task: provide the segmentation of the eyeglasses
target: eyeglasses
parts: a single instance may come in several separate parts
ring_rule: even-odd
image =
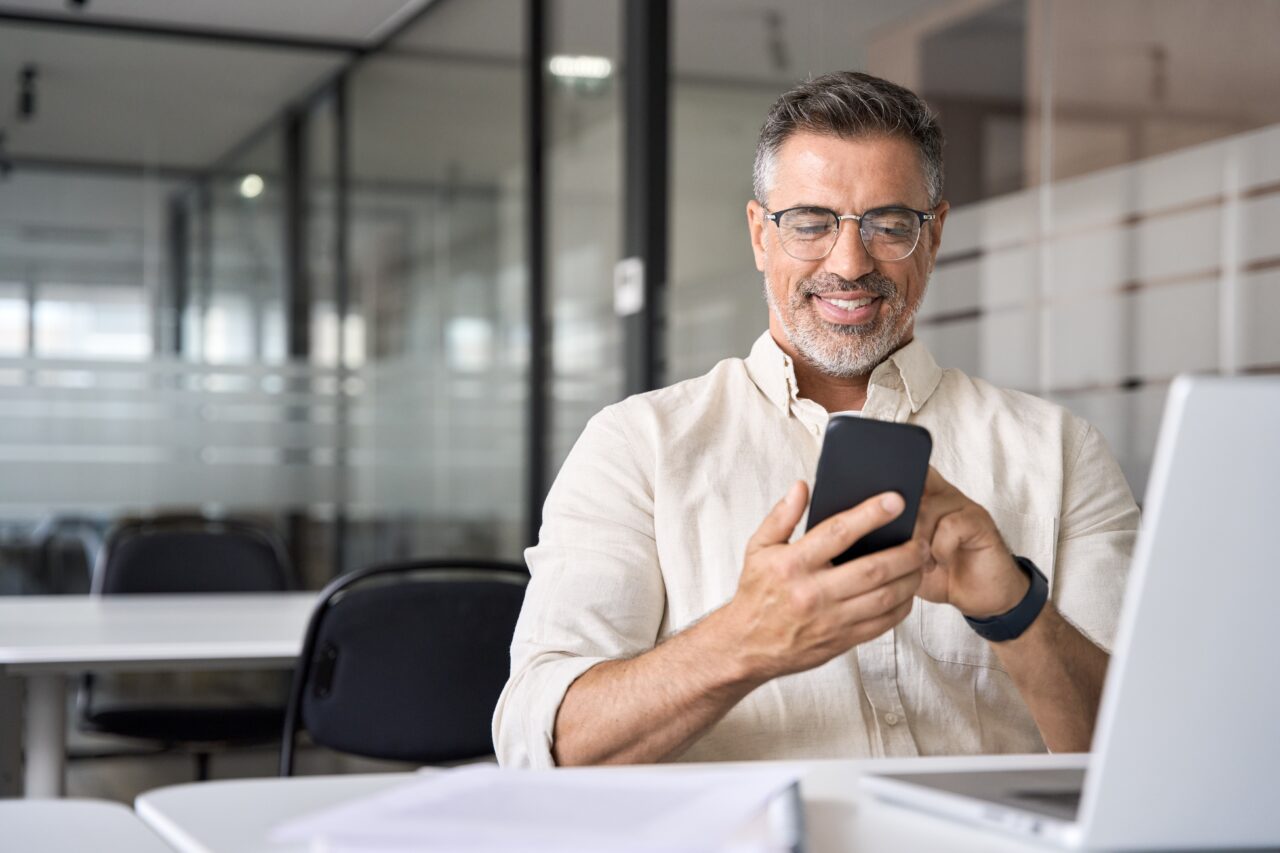
[[[773,213],[766,212],[766,217],[777,225],[782,247],[793,258],[804,261],[820,260],[828,255],[837,244],[841,224],[845,220],[852,220],[858,223],[861,240],[869,256],[882,261],[902,260],[912,254],[918,243],[923,223],[937,218],[937,214],[900,207],[885,207],[872,209],[860,214],[839,214],[829,209],[817,207],[795,207]]]

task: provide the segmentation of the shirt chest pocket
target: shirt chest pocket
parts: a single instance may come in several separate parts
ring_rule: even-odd
[[[920,611],[919,625],[921,646],[929,657],[940,662],[1003,669],[989,643],[980,637],[970,628],[960,612],[952,606],[916,601]],[[1056,517],[1026,515],[998,508],[987,507],[1006,543],[1014,554],[1026,557],[1036,564],[1047,577],[1052,591],[1056,536]]]

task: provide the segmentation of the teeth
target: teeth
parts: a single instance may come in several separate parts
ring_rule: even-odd
[[[855,300],[847,300],[824,297],[828,302],[844,310],[854,310],[870,304],[877,297],[871,297]]]

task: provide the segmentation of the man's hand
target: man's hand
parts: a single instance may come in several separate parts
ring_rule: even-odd
[[[905,504],[897,493],[885,493],[829,518],[794,543],[787,543],[807,504],[808,488],[798,481],[766,518],[747,544],[744,567],[735,597],[713,616],[730,641],[729,646],[744,664],[744,678],[761,682],[781,675],[811,669],[895,626],[907,616],[921,581],[926,549],[921,541],[913,541],[833,567],[831,561],[859,539],[898,516]]]
[[[915,529],[915,537],[928,544],[930,553],[918,594],[927,601],[952,604],[966,616],[973,618],[986,618],[1004,613],[1016,606],[1026,594],[1030,581],[1017,565],[988,512],[982,507],[969,499],[930,466]]]

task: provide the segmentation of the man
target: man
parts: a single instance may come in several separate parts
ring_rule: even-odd
[[[843,72],[808,81],[778,99],[761,130],[747,219],[757,266],[764,276],[770,323],[746,360],[726,359],[702,377],[609,406],[589,423],[549,494],[539,544],[526,554],[533,575],[513,644],[512,674],[494,716],[498,757],[506,765],[540,766],[599,763],[1088,750],[1137,522],[1137,510],[1120,470],[1093,428],[1057,406],[938,367],[912,329],[936,257],[949,206],[942,199],[941,135],[935,119],[915,94],[872,76]],[[835,411],[922,425],[933,435],[932,465],[912,542],[833,567],[831,559],[903,510],[900,495],[880,495],[805,532],[802,523],[826,421]]]

